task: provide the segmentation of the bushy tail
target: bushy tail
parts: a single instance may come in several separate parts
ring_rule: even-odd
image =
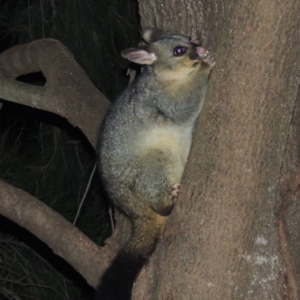
[[[118,254],[107,271],[103,275],[102,279],[97,291],[97,300],[131,300],[131,293],[133,284],[138,274],[147,260],[149,256],[154,249],[157,241],[166,223],[166,217],[161,216],[149,209],[149,211],[141,218],[135,219],[133,226],[133,232],[130,240]]]

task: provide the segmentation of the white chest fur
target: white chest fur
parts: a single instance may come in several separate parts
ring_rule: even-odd
[[[181,162],[185,164],[190,150],[192,138],[193,124],[188,124],[186,125],[175,125],[155,126],[151,129],[141,133],[141,139],[139,139],[139,148],[141,152],[146,152],[152,149],[158,149],[165,150],[171,153],[175,153],[180,156]]]

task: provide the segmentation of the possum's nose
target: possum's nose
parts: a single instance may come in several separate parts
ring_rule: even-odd
[[[196,50],[196,51],[199,56],[200,57],[204,57],[204,56],[206,53],[207,52],[206,49],[205,49],[201,47],[197,47]]]

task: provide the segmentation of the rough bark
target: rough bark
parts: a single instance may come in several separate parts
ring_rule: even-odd
[[[212,73],[207,100],[195,131],[194,141],[183,180],[183,190],[169,219],[169,223],[163,238],[149,264],[140,275],[135,286],[134,299],[299,299],[299,264],[295,254],[299,249],[299,204],[296,210],[289,209],[283,220],[282,194],[279,182],[283,175],[283,161],[287,153],[287,142],[299,84],[300,50],[299,38],[300,34],[300,2],[293,0],[284,2],[264,1],[212,1],[202,6],[198,1],[163,1],[148,2],[140,0],[140,10],[143,26],[156,26],[190,34],[199,29],[204,40],[216,54],[217,65]],[[191,16],[189,7],[197,10],[203,8],[203,13],[196,12]],[[299,190],[297,182],[294,192]],[[188,16],[182,21],[181,15]],[[292,218],[293,222],[283,221]],[[296,233],[294,238],[289,233]]]
[[[280,232],[280,249],[285,263],[286,271],[287,294],[290,295],[290,299],[299,299],[300,295],[300,246],[299,242],[300,240],[299,229],[300,203],[299,199],[300,195],[299,191],[300,183],[299,155],[300,151],[299,145],[300,127],[300,94],[298,88],[298,94],[289,133],[288,140],[280,184],[280,200],[277,214]]]
[[[44,39],[32,42],[28,44],[16,46],[7,50],[0,54],[0,98],[25,105],[55,113],[66,118],[72,125],[80,128],[91,143],[95,147],[97,139],[97,134],[102,120],[106,113],[109,106],[109,102],[95,87],[91,82],[84,71],[74,59],[72,54],[63,44],[56,40],[50,39]],[[23,83],[15,80],[18,76],[36,72],[42,71],[47,81],[43,87]]]

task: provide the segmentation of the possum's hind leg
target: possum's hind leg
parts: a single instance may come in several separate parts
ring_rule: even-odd
[[[135,185],[136,192],[143,201],[145,205],[149,205],[154,211],[164,216],[169,215],[174,205],[174,201],[179,190],[173,190],[176,194],[172,193],[172,187],[178,187],[183,170],[183,165],[180,164],[181,159],[175,152],[158,149],[150,149],[139,158],[137,161],[138,170]]]

